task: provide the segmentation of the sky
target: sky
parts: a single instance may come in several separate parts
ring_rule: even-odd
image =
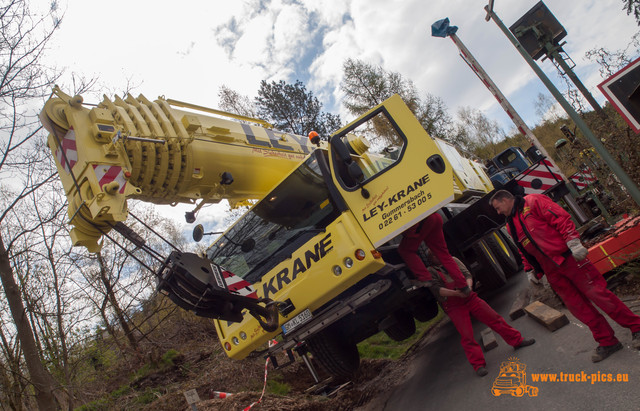
[[[540,122],[535,103],[539,93],[550,94],[494,22],[485,22],[485,0],[197,0],[170,1],[114,0],[100,2],[92,0],[57,0],[57,16],[62,15],[62,23],[51,42],[46,58],[50,65],[66,70],[66,84],[70,84],[70,74],[98,79],[95,90],[113,96],[133,85],[135,94],[141,93],[151,99],[160,96],[216,108],[219,88],[224,85],[249,97],[256,96],[260,81],[283,80],[292,83],[300,79],[323,104],[325,111],[340,115],[343,122],[354,120],[343,107],[340,89],[343,62],[348,58],[356,58],[401,74],[414,82],[421,95],[430,93],[443,99],[451,115],[464,106],[478,109],[508,132],[513,126],[494,98],[460,57],[453,41],[431,36],[431,23],[446,17],[460,29],[456,33],[531,128]],[[597,65],[585,58],[585,51],[598,47],[614,50],[624,49],[638,28],[633,17],[625,14],[622,0],[546,0],[546,4],[567,31],[565,50],[576,64],[575,71],[601,105],[605,100],[596,87],[602,80]],[[534,0],[495,0],[494,11],[508,27],[538,2]],[[552,62],[537,62],[559,88],[563,87]],[[46,10],[52,1],[30,0],[34,10]]]

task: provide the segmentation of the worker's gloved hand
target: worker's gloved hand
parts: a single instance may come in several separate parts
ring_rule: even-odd
[[[539,285],[541,284],[541,280],[538,278],[533,270],[531,270],[526,272],[528,280],[534,284]]]
[[[588,251],[582,244],[578,238],[570,240],[566,243],[574,257],[578,261],[584,260],[587,257]]]

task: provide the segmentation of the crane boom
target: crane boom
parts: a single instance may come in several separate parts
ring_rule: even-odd
[[[315,148],[306,137],[280,132],[268,127],[268,123],[256,119],[244,118],[240,121],[229,119],[234,115],[192,105],[179,108],[180,102],[162,98],[152,101],[143,96],[109,99],[105,96],[102,102],[93,108],[84,107],[82,96],[69,96],[56,87],[41,113],[41,121],[49,132],[48,145],[57,159],[56,163],[69,203],[68,215],[73,226],[71,234],[74,245],[83,245],[93,252],[100,250],[99,239],[117,223],[126,220],[128,213],[126,201],[133,198],[157,204],[196,203],[216,203],[224,199],[233,204],[262,197],[308,155]]]

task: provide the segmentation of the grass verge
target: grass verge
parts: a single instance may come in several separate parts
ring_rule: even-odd
[[[417,341],[428,331],[442,319],[444,314],[440,308],[437,316],[425,323],[416,322],[416,333],[409,338],[400,342],[392,340],[383,331],[373,336],[358,344],[358,349],[361,358],[378,359],[378,358],[389,359],[398,359]]]

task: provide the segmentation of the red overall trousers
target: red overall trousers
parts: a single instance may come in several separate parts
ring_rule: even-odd
[[[403,233],[403,238],[399,247],[398,251],[408,267],[414,274],[418,280],[424,281],[428,281],[432,279],[430,274],[421,258],[416,252],[423,241],[439,260],[454,280],[454,288],[461,289],[467,286],[467,284],[464,276],[450,254],[447,247],[443,231],[443,221],[441,216],[437,213],[433,213],[425,219],[413,226]]]
[[[578,262],[572,256],[568,256],[559,266],[532,246],[527,246],[526,251],[533,255],[541,266],[551,286],[561,298],[569,311],[580,321],[589,327],[595,340],[602,346],[610,346],[618,343],[613,330],[604,316],[595,308],[594,304],[620,325],[630,329],[632,333],[640,331],[640,317],[634,314],[616,295],[606,288],[606,280],[591,263],[588,259]]]
[[[472,316],[489,327],[503,338],[507,344],[515,347],[520,344],[523,340],[520,332],[507,324],[505,320],[482,299],[474,291],[469,296],[464,298],[458,297],[448,297],[442,304],[443,309],[448,315],[461,336],[461,344],[469,362],[475,370],[481,367],[486,367],[486,362],[481,347],[474,338],[474,334],[471,319]],[[449,289],[453,287],[452,283],[446,284]]]

